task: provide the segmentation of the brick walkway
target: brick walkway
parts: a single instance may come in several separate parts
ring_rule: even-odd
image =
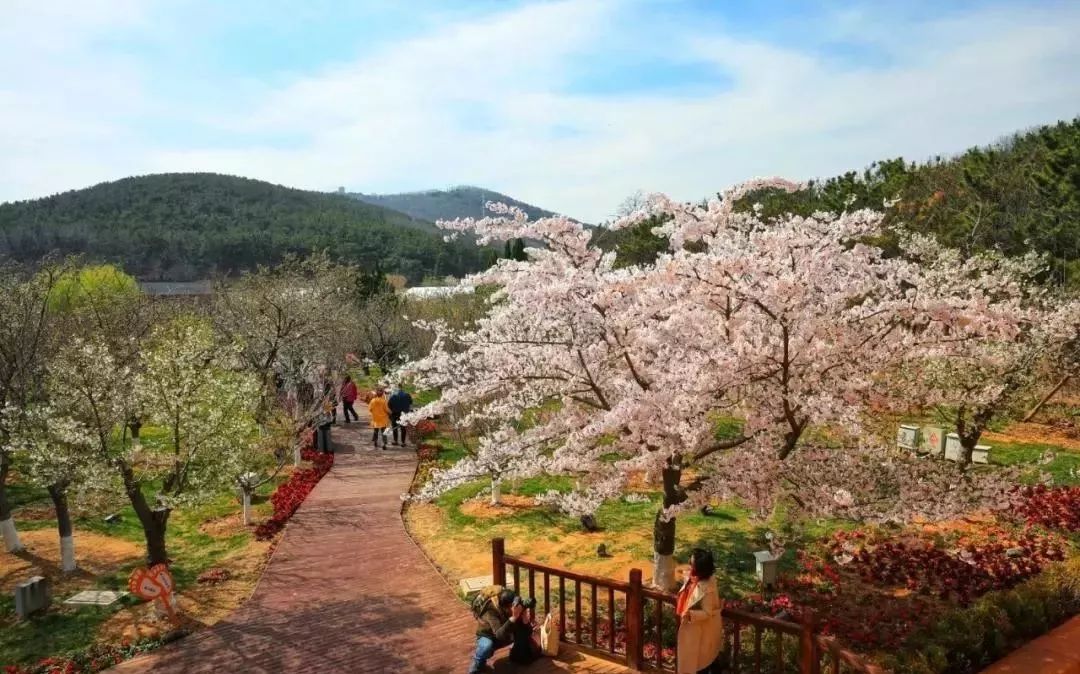
[[[1073,618],[1049,633],[1030,642],[984,670],[981,674],[1080,674],[1080,616]]]
[[[332,673],[396,672],[465,673],[473,648],[475,623],[468,610],[407,535],[400,516],[401,496],[409,487],[416,465],[414,450],[371,451],[370,432],[363,419],[350,427],[336,426],[332,432],[337,452],[334,466],[292,518],[252,598],[227,619],[159,651],[118,665],[113,672],[209,673],[304,672]],[[520,671],[538,674],[572,671],[616,674],[627,669],[570,651],[560,662],[542,661]],[[496,672],[516,671],[509,662],[493,661]]]

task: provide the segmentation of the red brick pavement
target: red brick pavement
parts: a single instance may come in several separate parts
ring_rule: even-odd
[[[360,423],[335,427],[332,434],[337,453],[333,469],[324,477],[290,521],[252,597],[229,618],[151,654],[128,661],[110,670],[119,674],[140,672],[247,674],[267,672],[317,672],[321,674],[413,672],[435,673],[466,672],[473,651],[475,623],[471,614],[407,534],[400,516],[400,495],[408,490],[417,463],[413,449],[372,450],[364,412]],[[606,661],[569,651],[556,661],[544,660],[522,670],[532,674],[568,671],[613,674],[629,670]],[[502,652],[493,664],[497,673],[515,671]]]
[[[407,535],[400,516],[401,494],[407,491],[417,465],[413,450],[371,451],[365,423],[333,428],[333,437],[338,450],[334,466],[292,518],[252,598],[226,620],[152,654],[123,663],[115,672],[244,672],[350,672],[464,672],[472,649],[475,624],[470,613]]]

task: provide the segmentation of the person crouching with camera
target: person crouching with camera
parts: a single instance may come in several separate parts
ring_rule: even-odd
[[[535,599],[522,599],[512,590],[493,586],[489,592],[482,593],[473,602],[473,612],[479,624],[476,633],[476,651],[468,674],[493,671],[486,663],[498,649],[511,646],[510,659],[516,663],[527,664],[539,657],[539,648],[532,639]]]

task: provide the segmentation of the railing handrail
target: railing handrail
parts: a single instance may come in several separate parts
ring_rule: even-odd
[[[506,554],[503,539],[492,539],[493,579],[503,579],[507,566],[556,577],[596,587],[625,593],[627,618],[625,651],[628,665],[639,670],[644,663],[642,656],[643,638],[642,610],[644,598],[674,606],[678,605],[676,594],[642,586],[640,569],[630,570],[630,582],[575,572]],[[758,628],[756,647],[759,651],[761,631],[769,630],[798,637],[800,672],[815,674],[821,671],[820,657],[827,653],[834,659],[834,672],[841,661],[862,674],[886,674],[884,669],[866,662],[858,655],[841,647],[834,638],[821,635],[816,630],[817,626],[812,611],[799,623],[725,606],[721,613],[722,617],[735,623],[735,648],[738,652],[738,633],[742,626]],[[660,621],[660,607],[656,606],[656,619]],[[657,650],[657,666],[660,666],[660,656]],[[595,611],[595,589],[593,596]]]
[[[630,589],[629,583],[606,577],[579,573],[510,555],[504,555],[505,564],[565,578],[571,580],[624,592]],[[724,606],[722,616],[745,624],[758,625],[791,634],[796,634],[801,630],[798,623]],[[677,601],[676,595],[672,593],[650,588],[643,588],[642,594],[647,598],[673,604]]]
[[[571,571],[550,566],[509,555],[504,555],[504,563],[511,566],[515,565],[521,568],[563,577],[569,580],[590,584],[594,584],[605,589],[610,588],[618,591],[627,592],[630,588],[629,583],[609,578],[577,573]]]
[[[836,639],[832,637],[816,634],[814,638],[818,648],[823,652],[827,652],[835,658],[854,668],[858,671],[864,674],[885,674],[885,670],[875,665],[866,662],[856,654],[842,647]]]

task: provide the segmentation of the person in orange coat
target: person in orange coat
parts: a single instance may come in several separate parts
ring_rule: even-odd
[[[374,447],[378,447],[380,436],[382,441],[382,447],[385,451],[388,446],[387,436],[385,432],[390,425],[390,412],[388,402],[385,396],[384,390],[380,388],[376,391],[374,396],[368,404],[368,408],[371,420],[370,424],[373,431],[372,440]]]

